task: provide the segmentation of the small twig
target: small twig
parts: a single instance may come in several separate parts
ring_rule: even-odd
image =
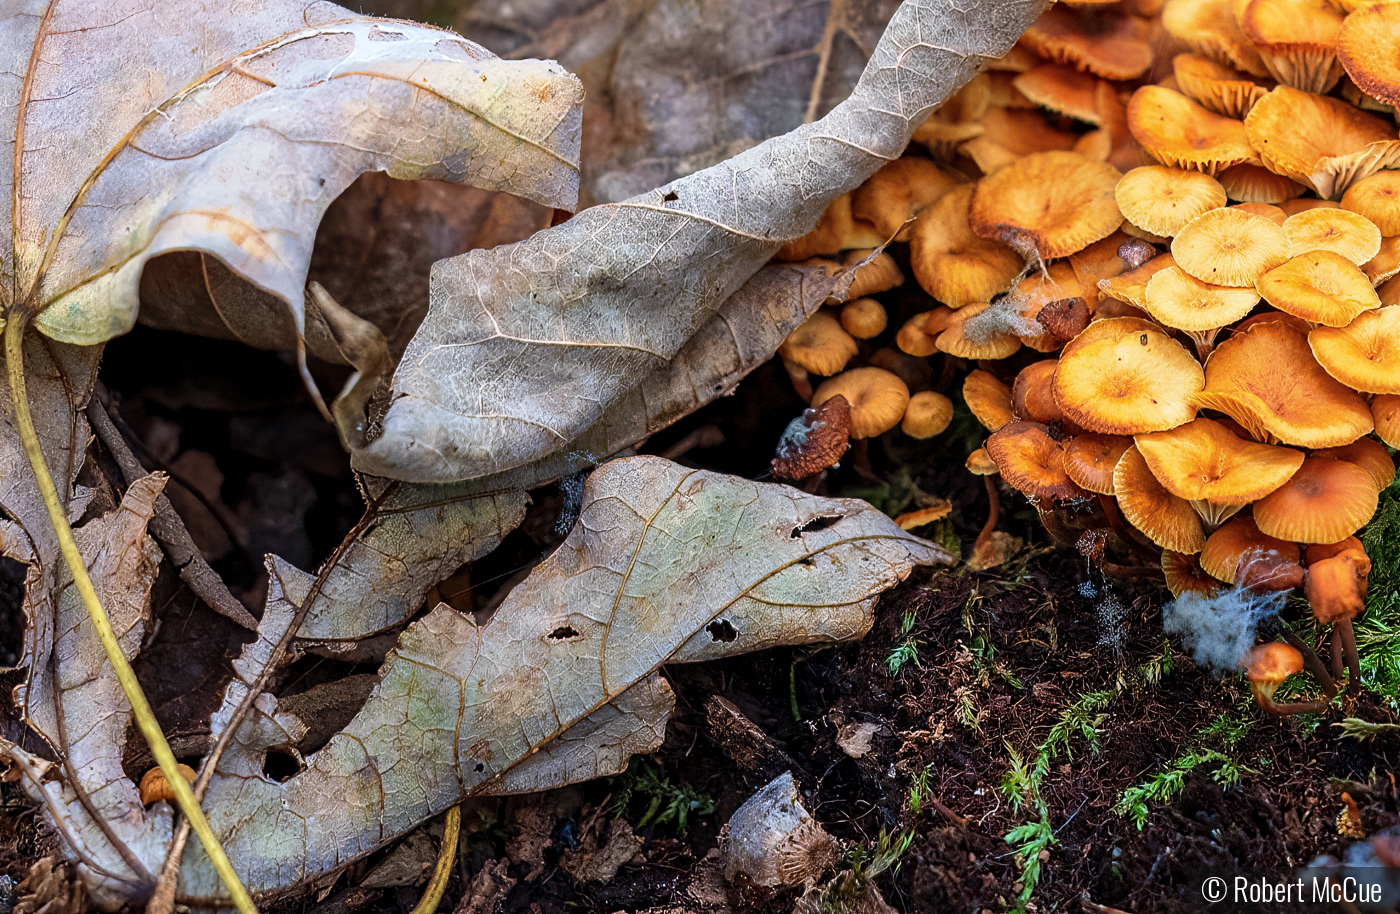
[[[411,914],[435,914],[440,904],[450,878],[453,862],[456,858],[461,818],[460,805],[455,805],[447,811],[444,826],[444,833],[439,855],[433,876],[423,896],[413,910]]]
[[[158,497],[149,529],[188,587],[213,610],[249,630],[257,630],[257,620],[229,590],[220,577],[204,559],[176,510],[163,493]],[[104,408],[107,398],[105,388],[98,381],[85,412],[94,431],[116,463],[127,485],[147,474]]]
[[[936,797],[931,796],[926,799],[935,809],[955,824],[963,828],[968,828],[971,824],[970,820],[957,814],[944,804]]]

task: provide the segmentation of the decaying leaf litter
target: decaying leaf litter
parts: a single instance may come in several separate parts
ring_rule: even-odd
[[[281,314],[276,308],[281,307],[275,299],[269,300],[267,296],[261,296],[251,287],[240,287],[235,284],[231,289],[229,283],[236,279],[225,270],[221,275],[219,271],[219,264],[211,258],[205,263],[198,266],[204,275],[214,277],[212,283],[208,278],[201,284],[203,288],[198,290],[195,296],[218,314],[222,305],[223,310],[229,310],[229,297],[221,297],[221,293],[239,296],[235,299],[246,304],[247,312],[253,314]],[[684,385],[672,383],[676,393],[668,403],[650,407],[647,401],[642,401],[641,409],[630,408],[630,404],[622,402],[619,409],[612,415],[629,414],[635,416],[639,414],[641,418],[632,420],[632,428],[642,430],[640,434],[624,429],[620,431],[608,427],[606,423],[600,421],[595,427],[602,426],[602,431],[595,440],[606,442],[612,441],[622,444],[630,443],[670,418],[683,412],[691,405],[686,399]],[[748,353],[737,351],[741,348],[736,341],[742,337],[736,333],[732,335],[736,342],[727,341],[724,334],[710,334],[715,341],[711,346],[711,351],[717,349],[724,353],[733,368],[726,379],[730,385],[737,380],[737,375],[744,370],[760,362],[767,353],[761,346],[756,346]],[[380,631],[395,624],[397,620],[402,618],[403,608],[394,606],[376,606],[368,609],[364,616],[364,622],[356,621],[366,631]],[[596,461],[598,454],[591,452],[587,454],[572,454],[556,453],[554,474],[570,471],[581,465],[590,464]],[[425,580],[437,572],[436,580],[441,580],[440,568],[452,569],[457,563],[449,557],[442,558],[439,572],[430,571],[435,556],[426,556],[423,570],[412,570],[400,580],[410,580],[409,590],[419,587],[417,580],[420,574]],[[313,339],[319,331],[315,325],[319,319],[329,331],[332,343],[336,342],[333,324],[339,315],[332,314],[329,319],[309,309],[308,337]],[[301,577],[300,586],[306,588],[313,586],[312,580],[287,567],[282,567],[274,577],[289,585],[288,590],[295,588],[297,584],[293,579]],[[438,497],[434,502],[434,508],[440,508],[444,495],[448,498],[459,497],[473,492],[468,483],[465,487],[444,487],[436,493]],[[703,348],[691,347],[696,356],[690,363],[696,376],[703,377],[706,362],[703,356],[707,350]],[[807,311],[815,308],[825,296],[825,292],[818,288],[808,288],[803,289],[803,294],[810,296]],[[379,529],[374,521],[369,521],[367,525],[375,527],[365,535],[364,542],[372,554],[379,544],[370,542]],[[421,592],[399,602],[407,604],[407,612],[413,612],[421,599]],[[814,285],[818,284],[821,277],[803,277],[800,270],[792,269],[799,274],[793,278],[799,283],[805,280]],[[634,402],[640,398],[640,393],[649,392],[651,388],[646,385],[639,385],[639,393],[633,393]],[[343,560],[334,567],[352,569],[357,564]],[[418,487],[403,486],[394,488],[400,494]],[[661,378],[674,381],[663,369],[655,373]],[[411,523],[417,520],[419,512],[409,512],[406,516],[412,519]],[[153,267],[170,266],[169,261],[156,261]],[[351,353],[345,353],[349,360],[359,368],[359,364]],[[397,517],[399,512],[392,510],[384,513],[386,517]],[[510,521],[499,523],[499,529],[503,530],[510,526]],[[353,583],[344,592],[353,597],[354,592]],[[178,276],[178,271],[168,271],[164,274],[167,279],[173,275]],[[616,445],[610,448],[600,448],[604,454],[616,449]],[[217,335],[227,335],[229,330],[216,330]],[[337,641],[335,647],[345,647],[347,642]],[[777,334],[774,344],[786,333],[785,329],[782,334]],[[402,344],[402,337],[395,347],[396,351]],[[382,491],[376,493],[372,488],[369,493],[383,495]],[[731,298],[726,307],[733,303],[735,298]],[[258,321],[248,322],[257,327]],[[354,429],[344,429],[353,434]],[[270,620],[268,624],[276,624],[274,620]],[[248,332],[245,323],[244,335]],[[282,345],[287,345],[285,336]],[[257,311],[259,307],[264,308],[262,312]],[[767,351],[771,351],[772,346],[768,346]],[[279,624],[286,625],[285,620]],[[718,347],[725,344],[723,349]],[[217,293],[212,289],[219,289]]]
[[[91,375],[98,345],[137,319],[138,292],[145,262],[171,250],[199,250],[207,305],[221,322],[219,333],[266,345],[294,345],[314,396],[305,351],[339,355],[364,375],[374,347],[388,347],[366,321],[320,294],[306,307],[301,289],[315,227],[329,202],[360,172],[384,170],[394,177],[448,178],[527,195],[552,205],[572,206],[578,153],[578,84],[554,64],[508,64],[455,37],[408,25],[347,18],[336,9],[269,6],[203,33],[195,47],[173,34],[171,44],[124,54],[160,9],[124,17],[78,4],[23,11],[12,18],[14,60],[29,62],[12,109],[16,111],[9,332],[16,340],[31,319],[53,346],[87,347],[72,350]],[[369,457],[359,461],[406,468],[393,474],[409,483],[450,482],[519,468],[526,475],[446,490],[389,482],[365,484],[371,512],[358,531],[373,556],[385,556],[375,536],[405,518],[411,531],[460,510],[461,503],[487,502],[486,540],[511,524],[502,517],[522,481],[543,482],[552,471],[531,467],[605,422],[650,431],[676,404],[655,407],[618,381],[679,367],[708,376],[710,351],[733,356],[693,403],[757,361],[745,345],[703,333],[711,314],[735,296],[779,244],[810,228],[826,202],[896,155],[921,117],[974,72],[978,59],[1001,53],[1034,13],[1028,4],[974,24],[936,8],[906,7],[876,52],[852,99],[825,120],[675,183],[657,197],[591,210],[509,253],[504,262],[523,282],[491,295],[474,289],[484,314],[492,314],[501,346],[479,345],[496,369],[472,369],[477,344],[492,343],[469,325],[438,328],[432,304],[452,294],[451,270],[432,292],[421,350],[429,354],[467,347],[462,368],[508,392],[500,405],[540,396],[540,403],[518,409],[534,428],[563,377],[576,382],[563,410],[545,411],[548,434],[500,455],[448,443],[443,461],[421,456],[446,442],[419,443],[438,426],[416,425],[391,409],[381,418],[336,411],[342,439]],[[747,497],[668,464],[643,464],[602,505],[635,503],[653,474],[661,493],[704,505],[703,492],[716,493],[725,512],[700,512],[699,547],[650,512],[640,516],[619,589],[592,582],[591,562],[564,573],[604,602],[597,615],[533,634],[547,653],[583,660],[591,649],[599,670],[597,698],[582,691],[574,711],[555,694],[539,725],[526,726],[504,757],[487,732],[463,733],[460,721],[441,730],[449,770],[467,749],[482,757],[439,783],[428,767],[395,762],[413,742],[389,746],[383,756],[351,731],[311,759],[311,766],[261,800],[235,799],[212,816],[224,844],[251,841],[241,878],[261,894],[286,890],[366,851],[475,789],[526,790],[620,769],[629,746],[651,746],[665,687],[651,670],[667,659],[829,637],[828,625],[842,638],[868,628],[869,599],[917,564],[948,560],[868,509],[818,501],[788,513],[768,536],[793,555],[758,556],[754,577],[724,547],[765,530],[765,497],[751,483]],[[21,781],[48,809],[97,900],[107,906],[144,898],[151,890],[172,827],[169,807],[147,813],[119,768],[116,736],[128,723],[119,703],[101,707],[95,729],[69,704],[73,686],[115,684],[68,592],[56,550],[41,531],[43,515],[21,497],[6,503],[30,549],[12,552],[46,577],[30,587],[32,619],[77,645],[53,651],[53,642],[35,640],[21,662],[30,673],[16,697],[27,716],[58,752],[58,768],[18,747],[9,749]],[[613,628],[635,626],[639,637],[655,637],[660,613],[629,591],[643,576],[720,586],[719,606],[696,602],[696,629],[731,610],[745,633],[724,648],[687,648],[694,631],[640,652],[637,637],[612,640]],[[266,783],[258,768],[262,750],[292,740],[296,722],[259,695],[251,719],[229,720],[258,675],[245,668],[213,725],[231,733],[212,782],[211,802],[225,785]],[[303,612],[353,548],[341,548],[313,583],[271,560],[272,584],[259,638],[244,665],[269,656],[267,649],[297,622],[274,607],[301,589]],[[309,825],[287,833],[272,823],[321,814],[327,794],[309,775],[323,762],[362,783],[348,820],[331,832]],[[91,383],[74,385],[62,374],[62,396],[23,396],[46,428],[82,429],[77,406]],[[805,589],[828,611],[834,604],[858,606],[854,628],[827,616],[815,627],[793,622],[796,595],[742,602],[769,587]],[[121,581],[133,593],[111,608],[127,654],[148,602],[147,579]],[[218,880],[194,851],[179,875],[180,896],[197,902],[219,897]],[[415,660],[407,643],[395,654],[410,670],[404,698],[413,698],[417,675],[451,656],[430,658],[453,638],[431,640],[429,654]],[[391,742],[403,735],[410,706],[378,720],[372,698],[359,717]],[[111,604],[118,587],[92,553],[104,547],[83,536],[75,547]],[[114,110],[108,97],[131,66],[158,79]],[[211,319],[156,304],[149,318],[158,326],[194,330]],[[560,367],[521,373],[509,360],[530,355],[529,342],[560,354]],[[159,492],[139,479],[145,501],[127,492],[120,514],[148,519]],[[515,687],[498,691],[509,731],[530,718]],[[362,403],[381,377],[352,376],[336,405]],[[213,278],[217,261],[286,306],[283,319],[264,294]],[[144,556],[148,579],[154,552],[144,533],[123,527],[130,541],[118,554]],[[617,748],[612,759],[565,748],[586,734]],[[78,503],[77,459],[60,475],[59,500]],[[796,318],[825,298],[833,283],[813,296],[797,276]],[[556,311],[531,304],[552,294],[583,326],[562,326]],[[570,684],[531,664],[543,698]],[[51,144],[33,139],[72,136],[79,154],[54,159]],[[99,64],[78,78],[88,84],[63,94],[78,68],[61,65],[69,57]],[[423,117],[420,130],[391,129],[392,115],[409,109]],[[518,676],[521,632],[505,642],[507,675]],[[368,93],[368,116],[335,116],[358,93]],[[463,410],[449,388],[416,398]],[[432,561],[411,562],[403,581],[416,588]],[[577,536],[588,537],[592,505],[586,488]],[[312,811],[300,814],[289,796],[304,786]],[[681,349],[700,330],[701,353],[688,362]],[[467,263],[470,279],[493,276],[492,264]],[[372,632],[331,626],[330,642]],[[401,606],[370,612],[374,632]],[[663,301],[673,307],[665,321],[641,307]],[[598,437],[616,450],[621,439],[609,426]],[[608,288],[611,308],[583,292]],[[648,540],[662,542],[664,560],[648,556]],[[613,651],[628,656],[627,669],[611,669]],[[450,542],[466,559],[477,541]],[[932,26],[950,50],[925,43]],[[84,747],[70,737],[70,722],[82,728]],[[415,351],[400,364],[405,372],[424,356]]]

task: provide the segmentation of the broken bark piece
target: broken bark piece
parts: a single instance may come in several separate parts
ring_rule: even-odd
[[[708,734],[712,740],[731,761],[743,770],[771,778],[778,772],[793,769],[794,762],[765,732],[748,718],[732,703],[716,694],[705,701],[705,714]]]
[[[492,914],[502,907],[502,903],[517,883],[516,879],[509,877],[508,870],[510,862],[506,857],[495,860],[487,861],[472,879],[463,892],[462,898],[454,909],[452,914]]]

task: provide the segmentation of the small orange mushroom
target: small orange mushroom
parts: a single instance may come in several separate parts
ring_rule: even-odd
[[[895,261],[888,253],[880,252],[872,257],[870,251],[857,250],[849,253],[845,258],[845,265],[848,267],[864,263],[857,267],[850,286],[846,292],[847,299],[857,299],[877,294],[904,284],[904,277]]]
[[[1394,164],[1400,156],[1400,144],[1395,141],[1395,130],[1379,119],[1339,100],[1279,85],[1254,105],[1244,122],[1248,140],[1268,169],[1313,188],[1325,199],[1340,195],[1354,182]]]
[[[1128,126],[1133,137],[1152,158],[1165,165],[1204,172],[1212,176],[1233,165],[1259,161],[1251,146],[1243,122],[1216,114],[1179,92],[1159,86],[1144,86],[1135,91],[1128,104],[1127,113]]]
[[[1196,417],[1191,401],[1203,388],[1204,374],[1196,359],[1157,325],[1132,318],[1115,318],[1094,322],[1063,350],[1053,381],[1054,396],[1066,416],[1089,432],[1130,435],[1173,428]]]
[[[1208,537],[1200,554],[1200,566],[1214,578],[1228,584],[1238,584],[1237,575],[1242,559],[1247,555],[1270,554],[1285,562],[1299,564],[1302,552],[1297,544],[1269,536],[1260,531],[1251,514],[1237,514],[1217,529]]]
[[[1144,166],[1130,170],[1119,180],[1115,189],[1115,199],[1124,218],[1136,226],[1159,236],[1173,236],[1192,220],[1203,213],[1224,206],[1227,201],[1224,189],[1216,179],[1202,173],[1163,166]]]
[[[1107,79],[1122,80],[1134,79],[1146,72],[1153,62],[1153,49],[1142,37],[1140,21],[1133,17],[1114,12],[1083,14],[1063,6],[1054,6],[1041,15],[1024,33],[1022,40],[1027,47],[1043,57],[1060,63],[1069,64]]]
[[[1372,259],[1380,250],[1382,233],[1375,224],[1365,217],[1341,208],[1322,208],[1308,210],[1288,217],[1283,227],[1290,243],[1291,255],[1323,250],[1335,252],[1360,265]]]
[[[143,776],[139,785],[138,790],[142,804],[148,806],[159,801],[174,802],[175,796],[162,770],[158,767],[148,770]],[[188,782],[193,784],[197,777],[196,772],[189,766],[181,763],[176,766],[179,773]]]
[[[992,434],[985,444],[987,452],[995,463],[1002,478],[1015,489],[1036,500],[1067,500],[1085,497],[1086,493],[1069,478],[1064,469],[1064,446],[1049,435],[1044,426],[1031,422],[1013,421]]]
[[[1013,411],[1017,417],[1046,425],[1063,421],[1065,417],[1053,396],[1052,383],[1058,360],[1049,359],[1029,363],[1015,378],[1012,388]]]
[[[997,360],[1008,357],[1021,348],[1021,340],[1014,334],[1002,332],[993,332],[984,336],[968,333],[968,325],[971,320],[986,311],[990,305],[986,301],[968,305],[956,311],[949,320],[947,327],[936,338],[936,349],[958,357],[972,360],[983,359]]]
[[[1087,491],[1103,495],[1114,495],[1113,473],[1124,452],[1134,444],[1133,439],[1127,436],[1105,435],[1085,433],[1074,436],[1066,445],[1064,461],[1066,472],[1074,482]]]
[[[975,369],[965,377],[962,389],[964,399],[969,409],[987,431],[995,431],[1014,419],[1010,388],[984,369]]]
[[[1252,43],[1272,75],[1280,82],[1306,91],[1324,93],[1330,91],[1342,74],[1342,68],[1337,59],[1337,36],[1344,16],[1327,0],[1247,0],[1237,9],[1241,31]]]
[[[836,198],[830,203],[813,231],[784,245],[777,253],[776,259],[787,261],[801,261],[854,248],[874,248],[888,240],[872,225],[853,216],[851,196],[847,194]]]
[[[1268,535],[1300,543],[1335,543],[1353,534],[1370,520],[1377,508],[1378,496],[1370,475],[1362,468],[1344,461],[1309,456],[1289,481],[1254,505],[1254,518],[1260,530]]]
[[[941,169],[930,160],[906,155],[893,160],[880,169],[851,194],[852,213],[855,219],[862,220],[874,226],[884,240],[908,241],[909,223],[919,211],[936,202],[943,194],[965,181],[961,176]]]
[[[1308,342],[1317,361],[1331,376],[1352,389],[1371,393],[1400,394],[1400,306],[1390,306],[1364,312],[1344,327],[1317,327],[1308,334]]]
[[[1246,675],[1257,703],[1266,711],[1279,715],[1321,712],[1329,703],[1323,700],[1308,702],[1277,703],[1272,699],[1279,686],[1289,677],[1301,672],[1304,667],[1303,654],[1297,649],[1287,644],[1273,641],[1252,648],[1246,658]]]
[[[1375,225],[1382,235],[1386,237],[1400,235],[1400,171],[1388,170],[1375,173],[1352,184],[1341,197],[1341,207],[1365,217]]]
[[[1115,277],[1099,280],[1098,287],[1102,294],[1145,310],[1146,306],[1146,285],[1156,273],[1176,265],[1171,253],[1154,256],[1134,269]]]
[[[887,324],[887,315],[882,305],[873,298],[857,298],[844,304],[841,309],[839,321],[843,329],[856,339],[871,339],[883,332]]]
[[[1108,163],[1094,161],[1076,153],[1055,151],[1029,155],[1012,163],[979,181],[972,202],[968,222],[979,236],[1003,242],[1027,258],[1038,257],[1043,260],[1070,255],[1113,233],[1123,221],[1113,194],[1121,173]]]
[[[1268,76],[1268,71],[1259,54],[1240,29],[1235,10],[1239,0],[1170,0],[1161,10],[1161,23],[1167,32],[1199,54],[1255,76]]]
[[[1400,448],[1400,395],[1378,395],[1373,397],[1370,404],[1375,430],[1379,438],[1391,447]]]
[[[1232,118],[1242,118],[1268,90],[1254,78],[1205,57],[1183,52],[1173,59],[1173,70],[1179,90],[1216,114]]]
[[[789,335],[778,350],[800,396],[805,393],[810,396],[808,373],[826,376],[838,373],[857,352],[856,342],[841,326],[837,318],[825,310],[819,310]]]
[[[1394,105],[1400,102],[1400,62],[1393,53],[1396,35],[1400,33],[1400,11],[1389,4],[1365,4],[1345,18],[1337,36],[1337,53],[1340,62],[1356,86],[1369,95],[1387,104]]]
[[[1345,326],[1363,312],[1381,307],[1379,297],[1367,277],[1354,262],[1335,252],[1321,250],[1300,254],[1261,275],[1256,282],[1257,291],[1273,306],[1305,321],[1335,327]]]
[[[844,396],[850,406],[851,437],[856,440],[877,436],[899,424],[909,403],[910,396],[906,384],[893,374],[877,367],[862,367],[845,372],[824,382],[816,389],[812,401],[812,406],[819,406],[836,395]]]
[[[1204,572],[1196,555],[1186,555],[1169,550],[1163,550],[1160,560],[1164,578],[1169,590],[1175,598],[1187,592],[1193,592],[1208,596],[1215,595],[1220,589],[1220,583]]]
[[[1114,494],[1124,518],[1161,548],[1184,554],[1198,554],[1204,545],[1205,537],[1199,515],[1186,500],[1172,494],[1155,477],[1137,448],[1133,445],[1124,452],[1114,471]]]
[[[1252,286],[1260,275],[1285,262],[1289,256],[1289,241],[1282,228],[1267,218],[1244,211],[1236,206],[1208,211],[1184,226],[1172,241],[1171,250],[1177,266],[1196,279],[1216,285],[1235,287]]]
[[[1378,491],[1384,490],[1396,477],[1396,468],[1387,448],[1382,444],[1369,437],[1363,437],[1348,445],[1314,451],[1313,456],[1325,457],[1349,462],[1361,467],[1371,475]]]
[[[1145,306],[1149,314],[1165,326],[1184,331],[1192,337],[1199,355],[1203,360],[1212,349],[1219,330],[1243,318],[1257,305],[1260,295],[1255,289],[1218,286],[1200,281],[1178,267],[1170,267],[1155,274],[1147,284]]]
[[[910,239],[910,261],[915,276],[921,287],[937,300],[955,309],[977,301],[986,301],[1006,290],[1024,266],[1023,260],[1007,246],[978,236],[969,226],[968,215],[974,192],[973,186],[967,185],[950,190],[935,204],[922,212],[915,224]]]
[[[953,413],[953,404],[945,395],[932,391],[922,391],[911,396],[901,423],[901,430],[908,436],[918,439],[926,439],[939,434],[947,428],[951,421]]]

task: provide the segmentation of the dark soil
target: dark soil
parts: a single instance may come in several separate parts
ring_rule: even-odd
[[[1394,771],[1400,739],[1391,733],[1366,743],[1337,738],[1329,723],[1262,717],[1237,681],[1215,681],[1164,642],[1158,610],[1168,596],[1158,582],[1106,579],[1072,550],[1050,548],[1031,508],[1004,489],[1002,528],[1025,541],[1007,565],[992,572],[922,571],[881,599],[871,635],[856,645],[774,651],[720,663],[668,668],[679,702],[661,753],[626,774],[547,795],[477,803],[468,809],[459,863],[442,910],[457,904],[467,883],[490,864],[515,885],[499,895],[497,909],[509,912],[715,911],[714,853],[721,824],[754,790],[790,767],[817,818],[849,847],[874,846],[882,833],[914,835],[899,864],[876,881],[887,900],[903,912],[1001,912],[1013,907],[1024,883],[1021,861],[1003,836],[1038,815],[1000,787],[1016,754],[1029,761],[1068,707],[1089,693],[1109,691],[1094,746],[1077,730],[1054,755],[1040,789],[1052,834],[1029,910],[1128,910],[1141,914],[1198,910],[1201,872],[1286,871],[1350,843],[1337,829],[1345,791],[1357,802],[1366,834],[1400,821]],[[285,357],[140,330],[110,346],[103,374],[151,465],[174,468],[176,503],[235,591],[256,606],[264,586],[259,556],[273,550],[313,568],[354,522],[361,508],[333,433],[314,413]],[[143,656],[140,672],[178,751],[200,754],[200,723],[244,635],[201,605],[171,574],[156,589],[161,631]],[[926,531],[969,549],[988,507],[983,487],[960,466],[980,435],[965,424],[929,444],[876,440],[867,455],[880,485],[847,466],[824,482],[822,492],[864,495],[894,513],[925,492],[953,502],[951,521]],[[755,373],[738,391],[649,442],[647,452],[663,452],[705,424],[719,427],[726,443],[681,457],[696,466],[761,478],[779,431],[801,408],[776,362]],[[549,489],[538,493],[530,516],[496,553],[472,569],[473,590],[453,600],[459,608],[480,608],[559,541],[552,528],[561,500]],[[1121,794],[1196,749],[1219,749],[1246,769],[1238,785],[1223,787],[1201,766],[1170,802],[1152,802],[1143,829],[1113,810]],[[388,851],[352,867],[328,894],[282,904],[285,911],[410,910],[421,886],[369,889],[359,885]],[[589,850],[619,812],[645,841],[640,856],[605,882],[577,883],[564,864]],[[16,879],[53,846],[15,790],[5,784],[0,869]],[[707,724],[706,705],[720,695],[772,740],[767,756],[745,756]],[[278,684],[282,695],[375,669],[308,658]],[[664,806],[677,795],[698,801],[682,835],[673,821],[642,823],[654,798]],[[878,726],[869,754],[852,758],[837,745],[840,728],[862,722]],[[1222,717],[1252,725],[1232,747],[1200,732]],[[918,654],[895,675],[886,665],[892,651],[912,639]],[[127,768],[138,774],[147,763],[134,739]],[[1377,721],[1388,715],[1364,700],[1353,713]],[[639,788],[643,770],[670,789]],[[917,812],[909,798],[916,778],[922,785]],[[769,910],[790,910],[791,897],[772,900]],[[5,573],[5,594],[19,586]]]

